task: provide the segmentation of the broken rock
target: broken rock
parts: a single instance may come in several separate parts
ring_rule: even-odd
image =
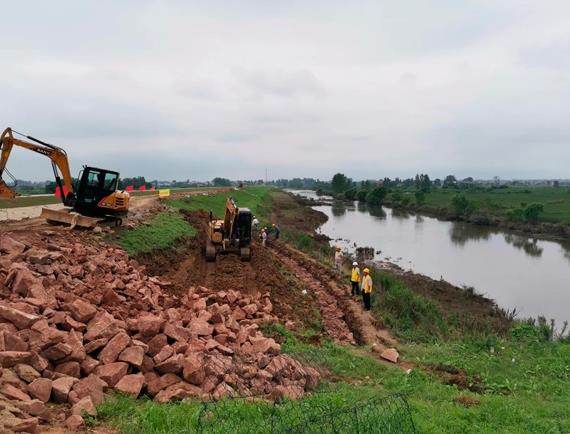
[[[145,379],[143,375],[139,373],[140,374],[127,375],[122,378],[115,386],[115,390],[122,392],[136,398],[138,397],[145,382]]]

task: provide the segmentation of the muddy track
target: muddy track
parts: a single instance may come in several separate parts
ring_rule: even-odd
[[[338,343],[347,344],[352,344],[356,343],[352,332],[345,319],[345,315],[337,302],[336,297],[329,293],[324,285],[309,272],[298,264],[294,259],[280,252],[276,248],[272,248],[272,253],[288,268],[293,271],[298,279],[303,282],[306,290],[315,294],[317,303],[319,307],[324,328],[326,334]]]
[[[289,267],[295,270],[304,279],[327,294],[327,299],[332,298],[336,307],[342,312],[342,319],[356,340],[359,344],[370,345],[375,352],[380,352],[387,348],[396,346],[397,342],[386,328],[376,320],[370,312],[365,311],[362,307],[359,299],[351,296],[348,284],[344,285],[339,283],[335,273],[323,266],[307,255],[283,243],[274,243],[272,247],[273,253]]]

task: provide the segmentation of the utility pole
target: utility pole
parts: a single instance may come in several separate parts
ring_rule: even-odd
[[[265,183],[267,186],[268,178],[268,171],[266,167],[265,169]]]

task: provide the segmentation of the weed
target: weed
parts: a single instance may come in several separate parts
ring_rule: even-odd
[[[180,239],[184,237],[192,237],[196,235],[196,230],[184,220],[183,216],[177,212],[163,212],[153,217],[150,221],[131,230],[125,231],[120,233],[118,239],[118,243],[132,256],[150,252],[154,250],[167,248],[172,246]]]

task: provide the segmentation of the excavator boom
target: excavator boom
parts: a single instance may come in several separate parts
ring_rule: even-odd
[[[12,150],[14,146],[21,147],[48,157],[51,160],[56,181],[61,190],[73,193],[73,181],[66,152],[61,148],[41,141],[30,136],[25,136],[14,131],[10,128],[6,128],[0,137],[0,197],[9,198],[17,197],[17,193],[9,187],[2,179],[2,175],[7,171],[6,166]],[[14,133],[18,134],[36,143],[28,142],[14,137]],[[65,204],[66,198],[62,194],[62,198]]]

